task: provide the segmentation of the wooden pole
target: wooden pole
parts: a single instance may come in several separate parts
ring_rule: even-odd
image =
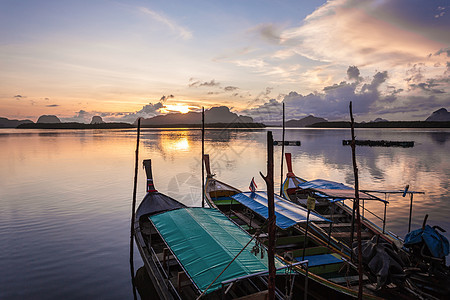
[[[275,228],[276,221],[274,203],[274,178],[273,173],[274,169],[273,156],[273,139],[272,132],[268,130],[267,137],[267,150],[268,154],[267,161],[267,176],[264,176],[260,171],[260,174],[266,183],[267,187],[268,205],[268,212],[269,216],[268,221],[268,233],[269,237],[268,244],[268,266],[269,270],[268,291],[268,299],[271,300],[275,299],[275,280],[276,272],[274,258],[275,237],[276,231],[275,233],[276,226]]]
[[[280,196],[283,196],[283,170],[284,156],[285,138],[285,104],[283,101],[283,121],[282,126],[283,124],[282,135],[282,145],[281,164],[281,168],[280,177],[281,175],[280,184]]]
[[[135,155],[135,162],[134,183],[132,205],[131,229],[130,230],[130,268],[131,276],[133,291],[133,296],[135,300],[137,299],[135,280],[134,273],[134,246],[133,242],[134,232],[134,227],[135,215],[136,205],[137,183],[138,168],[139,156],[139,146],[140,132],[140,128],[141,118],[138,119],[137,136]]]
[[[358,257],[359,288],[358,291],[358,299],[362,299],[363,291],[363,283],[362,285],[363,278],[362,259],[361,236],[361,225],[359,205],[359,189],[358,170],[356,162],[356,148],[354,128],[354,120],[352,112],[352,102],[350,102],[349,108],[350,110],[351,126],[352,144],[351,142],[353,167],[355,180],[355,192],[354,211],[356,208],[357,230]]]
[[[202,107],[202,160],[201,158],[202,170],[202,207],[204,207],[205,203],[205,188],[204,184],[205,180],[204,171],[204,165],[203,161],[204,157],[204,146],[205,128],[204,111],[204,107]]]
[[[410,198],[410,207],[409,218],[408,233],[411,231],[411,222],[412,218],[413,202],[413,193],[411,193]]]

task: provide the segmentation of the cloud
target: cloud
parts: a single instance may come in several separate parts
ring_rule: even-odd
[[[162,103],[171,98],[175,98],[175,96],[171,94],[167,96],[163,95],[160,99],[160,103],[161,101]]]
[[[263,104],[253,108],[246,109],[241,112],[242,114],[251,116],[256,122],[264,122],[279,121],[282,114],[282,103],[274,99],[270,99],[269,101]]]
[[[162,14],[156,12],[144,7],[140,7],[140,11],[148,15],[154,20],[168,27],[171,31],[175,33],[182,38],[182,39],[187,40],[191,39],[193,35],[191,31],[189,29],[179,25],[173,20],[167,17]]]
[[[355,66],[349,66],[349,68],[347,70],[347,76],[349,79],[350,80],[361,80],[360,76],[360,72],[358,68]]]
[[[23,96],[19,94],[16,95],[12,97],[16,98],[18,100],[22,98],[23,98]]]
[[[91,119],[93,115],[93,113],[85,111],[86,110],[80,110],[77,112],[75,112],[75,115],[69,118],[60,118],[62,122],[71,122],[86,123],[90,122]]]
[[[199,80],[194,80],[192,77],[188,86],[191,87],[200,87],[205,86],[209,87],[220,86],[220,83],[215,81],[215,79],[210,80],[212,81],[206,82],[208,81],[202,82]]]
[[[263,39],[271,43],[278,44],[280,43],[281,39],[281,31],[276,25],[272,24],[261,24],[257,28],[253,29],[258,32]]]
[[[434,88],[439,86],[439,83],[438,83],[434,80],[431,79],[426,82],[424,82],[416,84],[412,84],[409,86],[413,89],[420,89],[428,93],[437,94],[442,94],[446,92],[442,89]]]
[[[322,90],[303,95],[293,91],[283,97],[283,101],[286,106],[286,119],[297,119],[311,114],[318,117],[322,117],[332,120],[339,120],[348,119],[349,101],[353,101],[353,112],[358,116],[371,118],[383,116],[391,120],[402,113],[414,112],[418,116],[425,111],[430,112],[441,107],[448,107],[450,103],[447,92],[450,80],[449,76],[442,76],[428,79],[422,82],[414,83],[412,78],[425,78],[420,75],[420,68],[414,66],[408,75],[410,93],[387,82],[390,78],[388,71],[378,71],[371,77],[362,78],[358,67],[352,66],[347,69],[347,78],[352,79],[357,79],[357,81],[348,82],[344,81],[326,86]],[[261,105],[244,111],[257,121],[264,122],[281,120],[281,102],[271,99]]]
[[[224,90],[227,91],[234,91],[238,89],[238,87],[231,86],[228,86],[224,87]]]
[[[439,55],[443,53],[444,53],[448,56],[446,57],[450,57],[450,47],[445,48],[439,49],[439,51],[437,51],[434,55],[440,56]]]
[[[52,104],[50,105],[46,105],[46,107],[56,107],[61,106],[56,104]]]

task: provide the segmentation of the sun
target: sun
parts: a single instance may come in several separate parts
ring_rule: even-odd
[[[188,105],[178,104],[173,105],[169,104],[166,104],[160,111],[164,113],[177,112],[182,113],[184,114],[189,112],[190,111],[191,111]]]

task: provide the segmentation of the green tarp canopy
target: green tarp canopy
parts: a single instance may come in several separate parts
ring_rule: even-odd
[[[252,237],[232,222],[218,210],[209,208],[181,208],[149,217],[188,275],[202,293],[248,242]],[[238,257],[206,292],[209,293],[221,288],[221,282],[231,279],[268,270],[267,251],[262,260],[260,255],[256,256],[250,252],[255,244],[253,240]],[[279,260],[275,258],[275,267],[279,268],[285,265]],[[285,274],[285,270],[281,270],[277,272]]]

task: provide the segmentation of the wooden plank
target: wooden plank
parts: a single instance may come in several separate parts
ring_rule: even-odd
[[[349,238],[351,237],[351,233],[349,232],[333,232],[331,233],[332,237],[337,238]],[[361,238],[365,239],[370,238],[373,236],[371,233],[367,232],[361,232]],[[354,233],[354,238],[358,237],[357,236],[357,234],[355,231]]]
[[[351,223],[336,223],[338,224],[334,224],[333,223],[332,228],[336,228],[349,227],[351,226]],[[321,228],[329,228],[330,226],[330,224],[328,223],[324,223],[320,224],[314,224],[317,226]]]
[[[348,217],[348,215],[344,214],[336,214],[330,215],[332,214],[326,214],[328,215],[323,215],[321,216],[328,219],[337,218]]]

